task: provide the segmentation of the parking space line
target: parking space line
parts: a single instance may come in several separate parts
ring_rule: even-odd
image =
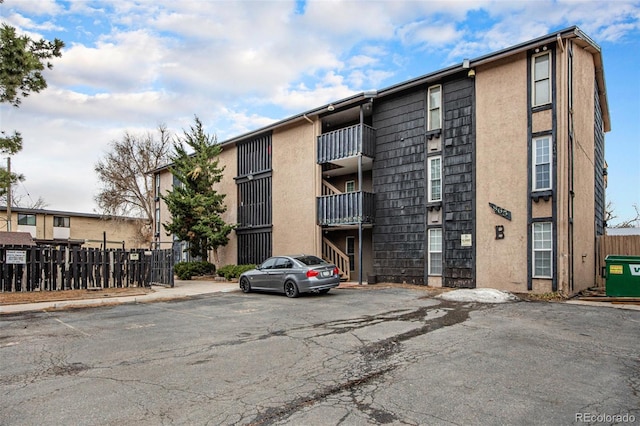
[[[57,318],[54,318],[54,320],[67,327],[84,335],[90,337],[91,335],[69,324],[68,324],[61,320]]]

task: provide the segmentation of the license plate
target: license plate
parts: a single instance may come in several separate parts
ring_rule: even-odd
[[[330,271],[322,271],[321,274],[322,277],[328,277],[332,275],[332,272]]]

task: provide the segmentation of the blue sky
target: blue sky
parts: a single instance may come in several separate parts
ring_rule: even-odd
[[[210,131],[223,140],[361,91],[385,87],[567,27],[577,25],[602,47],[612,129],[606,136],[606,157],[609,167],[607,196],[619,221],[635,216],[633,205],[640,205],[640,1],[339,1],[208,1],[202,0],[94,1],[6,0],[0,7],[1,20],[34,37],[59,38],[67,44],[62,56],[46,75],[50,88],[25,100],[19,109],[0,105],[0,126],[4,131],[18,129],[24,136],[24,150],[12,159],[13,169],[27,176],[19,191],[25,205],[41,196],[51,209],[92,212],[99,187],[92,167],[107,152],[110,141],[120,138],[124,132],[141,133],[154,130],[161,122],[177,134],[190,125],[197,114]]]

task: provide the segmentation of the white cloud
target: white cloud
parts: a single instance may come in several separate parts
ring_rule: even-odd
[[[25,148],[15,160],[28,179],[26,184],[34,199],[41,195],[56,208],[68,209],[83,201],[88,212],[97,189],[92,166],[111,140],[132,129],[154,129],[160,122],[179,132],[191,124],[196,113],[207,127],[222,140],[242,134],[295,114],[370,89],[378,89],[461,60],[485,54],[576,23],[598,42],[623,40],[629,32],[639,32],[640,6],[636,1],[597,2],[589,1],[381,1],[335,0],[307,1],[303,15],[296,12],[296,1],[203,1],[189,0],[58,2],[51,0],[20,0],[2,5],[11,12],[5,17],[20,30],[51,34],[67,42],[62,58],[53,60],[54,70],[46,73],[49,89],[25,99],[19,111],[1,106],[3,130],[19,129],[25,137]]]
[[[96,90],[139,90],[153,85],[161,69],[163,58],[165,54],[164,48],[155,37],[144,31],[129,32],[112,34],[98,41],[95,47],[89,47],[79,44],[74,44],[64,51],[62,58],[54,62],[56,73],[51,73],[50,82],[55,85],[62,86],[82,86]]]
[[[455,28],[454,24],[443,24],[426,21],[416,21],[408,24],[400,28],[398,32],[400,37],[403,42],[409,45],[421,45],[426,48],[434,48],[449,44],[458,40],[462,37],[463,33]]]
[[[58,3],[54,0],[20,0],[18,1],[6,0],[4,4],[0,7],[3,7],[23,13],[36,16],[51,16],[61,12],[62,9]]]

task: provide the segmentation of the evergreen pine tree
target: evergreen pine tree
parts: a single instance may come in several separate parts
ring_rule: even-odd
[[[221,216],[227,210],[224,202],[225,194],[218,193],[214,188],[214,184],[219,183],[222,179],[224,168],[219,166],[218,156],[222,150],[215,137],[206,134],[198,117],[195,117],[195,125],[174,141],[174,154],[171,158],[173,164],[170,169],[175,179],[180,182],[180,185],[174,185],[173,189],[162,196],[172,217],[171,222],[163,225],[167,233],[189,243],[189,254],[207,261],[209,251],[214,250],[214,261],[217,261],[217,248],[228,244],[228,234],[234,229],[234,225],[225,223]],[[192,154],[188,154],[185,144],[193,150]]]

